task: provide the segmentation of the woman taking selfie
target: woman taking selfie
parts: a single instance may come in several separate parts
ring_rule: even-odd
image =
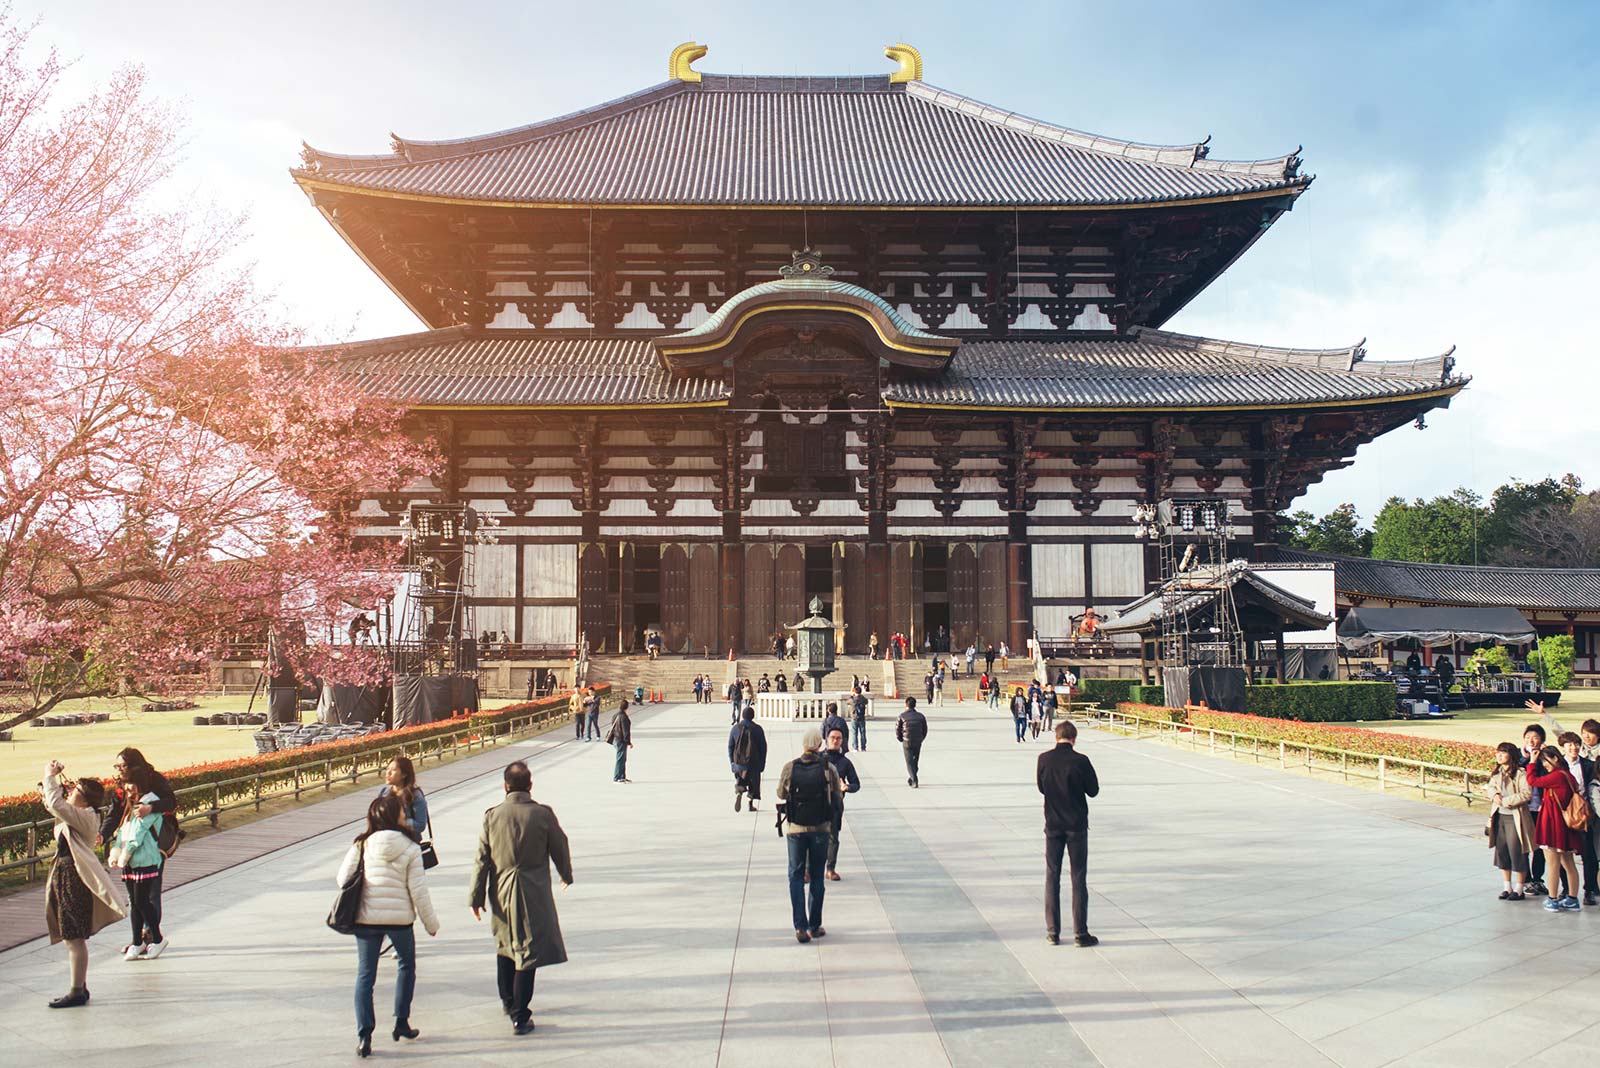
[[[130,747],[119,751],[113,765],[118,783],[112,793],[112,804],[100,826],[101,839],[106,843],[116,843],[128,822],[153,820],[163,842],[174,843],[178,834],[175,812],[177,807],[175,793],[165,777],[150,765],[138,749]],[[137,865],[121,865],[121,876],[132,905],[130,915],[132,931],[130,941],[123,949],[124,958],[129,961],[156,959],[168,947],[168,941],[161,932],[163,875],[166,856],[158,848],[141,850]]]
[[[419,918],[430,936],[437,935],[438,922],[424,879],[421,851],[414,833],[407,826],[399,794],[389,793],[374,799],[368,809],[367,829],[354,840],[340,868],[336,882],[343,888],[359,869],[364,875],[355,931],[358,951],[358,971],[354,997],[358,1028],[358,1056],[365,1057],[371,1054],[371,1037],[376,1024],[373,997],[380,946],[386,938],[392,944],[398,964],[394,1001],[393,1040],[417,1038],[420,1032],[410,1026],[409,1016],[415,983],[415,923]]]
[[[1564,815],[1568,802],[1579,792],[1579,787],[1567,767],[1559,750],[1553,746],[1545,746],[1536,753],[1527,769],[1527,784],[1543,791],[1542,803],[1534,826],[1534,843],[1544,850],[1548,875],[1548,898],[1543,907],[1548,911],[1575,911],[1581,908],[1576,895],[1579,884],[1578,872],[1574,859],[1574,851],[1580,848],[1579,833],[1567,827]],[[1569,894],[1557,896],[1561,873],[1566,875]]]
[[[51,943],[66,942],[70,975],[70,992],[49,1002],[51,1009],[85,1006],[91,997],[86,982],[88,961],[87,938],[127,914],[127,906],[121,890],[93,851],[98,818],[95,808],[105,800],[104,784],[89,778],[74,785],[70,791],[61,782],[62,763],[50,761],[42,785],[42,801],[55,817],[53,832],[58,850],[50,872],[46,902],[46,919]]]

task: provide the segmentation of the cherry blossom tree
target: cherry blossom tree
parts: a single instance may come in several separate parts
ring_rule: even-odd
[[[125,70],[84,100],[57,105],[62,66],[53,52],[35,60],[30,31],[0,11],[0,675],[14,682],[0,710],[0,729],[32,718],[73,697],[147,690],[199,665],[227,637],[293,627],[316,634],[347,604],[371,606],[392,588],[396,546],[357,542],[349,513],[350,502],[427,477],[438,463],[434,445],[407,433],[403,409],[364,395],[339,373],[337,350],[300,348],[296,334],[277,323],[238,260],[243,221],[189,205],[169,206],[181,124],[171,109],[149,99],[140,70]],[[293,649],[301,667],[367,682],[378,666],[349,649]]]

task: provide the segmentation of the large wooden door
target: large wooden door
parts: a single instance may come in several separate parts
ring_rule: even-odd
[[[661,620],[665,647],[670,652],[683,652],[689,628],[690,602],[690,566],[688,556],[681,545],[671,544],[662,547],[660,559]]]
[[[920,625],[914,626],[914,607],[912,595],[913,543],[902,541],[891,544],[890,562],[891,616],[889,627],[890,632],[905,634],[909,639],[913,634],[913,630],[920,631]],[[883,640],[889,640],[886,634]]]
[[[614,634],[613,623],[606,611],[608,578],[606,553],[603,545],[592,543],[583,548],[579,568],[579,611],[581,631],[593,653],[612,649],[613,643],[609,640]]]
[[[699,653],[706,649],[720,653],[719,621],[720,605],[720,580],[718,568],[718,546],[710,544],[693,545],[689,565],[689,631],[686,641],[687,653]]]
[[[776,559],[775,621],[779,630],[797,624],[807,617],[808,613],[805,605],[805,553],[803,548],[794,544],[786,544],[779,549]]]
[[[977,558],[970,543],[959,543],[949,547],[948,570],[950,605],[950,630],[952,637],[951,652],[962,653],[973,641],[978,628],[979,608],[977,589]]]
[[[623,543],[619,548],[618,647],[621,652],[630,653],[639,650],[639,623],[636,618],[634,571],[635,549],[632,543]]]
[[[771,550],[764,544],[745,545],[745,601],[744,638],[745,650],[752,652],[770,652],[774,629],[773,614],[773,562]]]
[[[844,608],[845,636],[845,648],[852,655],[863,655],[867,652],[871,628],[869,616],[869,598],[867,586],[865,547],[858,543],[845,543],[841,563],[842,575],[840,593]],[[884,637],[880,634],[880,650]]]
[[[978,628],[985,644],[998,647],[1005,638],[1007,630],[1007,584],[1005,544],[998,541],[982,542],[977,553]]]

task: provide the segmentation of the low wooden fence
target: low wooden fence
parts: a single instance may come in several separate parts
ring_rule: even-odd
[[[258,810],[265,800],[291,795],[297,800],[305,793],[317,790],[330,791],[334,785],[353,784],[369,776],[381,777],[390,760],[399,755],[409,756],[420,768],[429,757],[437,761],[492,748],[550,725],[571,720],[564,704],[502,719],[463,724],[460,729],[405,743],[384,744],[382,735],[373,736],[375,747],[174,790],[179,803],[179,825],[203,819],[216,828],[221,813],[250,806]],[[0,843],[23,839],[21,856],[0,864],[0,874],[22,869],[30,882],[55,858],[52,817],[0,828]]]
[[[1246,733],[1191,725],[1114,709],[1100,709],[1090,712],[1098,725],[1135,737],[1158,736],[1200,750],[1252,759],[1258,763],[1275,760],[1280,768],[1296,767],[1341,775],[1347,781],[1353,778],[1375,781],[1382,792],[1391,789],[1417,790],[1422,797],[1447,796],[1463,800],[1469,808],[1476,802],[1488,802],[1482,788],[1491,776],[1487,769],[1465,768],[1284,740],[1270,739]]]

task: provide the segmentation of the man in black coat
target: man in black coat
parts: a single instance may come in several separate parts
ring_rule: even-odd
[[[763,728],[755,722],[755,708],[748,704],[743,710],[741,721],[731,729],[728,744],[728,755],[735,778],[735,794],[734,811],[740,812],[744,793],[749,793],[750,811],[755,813],[760,796],[760,780],[767,758],[767,744]]]
[[[919,788],[919,768],[921,748],[928,732],[926,717],[916,709],[916,697],[906,697],[905,709],[897,719],[896,728],[896,740],[902,743],[908,777],[908,786]]]
[[[1100,787],[1091,760],[1075,751],[1077,729],[1070,720],[1062,720],[1055,728],[1056,746],[1038,757],[1036,777],[1037,787],[1044,797],[1046,874],[1045,881],[1045,913],[1048,943],[1059,945],[1061,861],[1065,851],[1070,865],[1073,924],[1076,944],[1081,947],[1094,946],[1099,940],[1087,930],[1087,798],[1097,796]]]
[[[844,727],[834,726],[824,731],[826,746],[821,755],[839,775],[844,794],[854,793],[860,789],[860,781],[852,762],[845,753],[844,743],[846,735]],[[831,881],[839,881],[840,877],[836,869],[844,808],[842,798],[833,815],[826,864],[826,878]]]

